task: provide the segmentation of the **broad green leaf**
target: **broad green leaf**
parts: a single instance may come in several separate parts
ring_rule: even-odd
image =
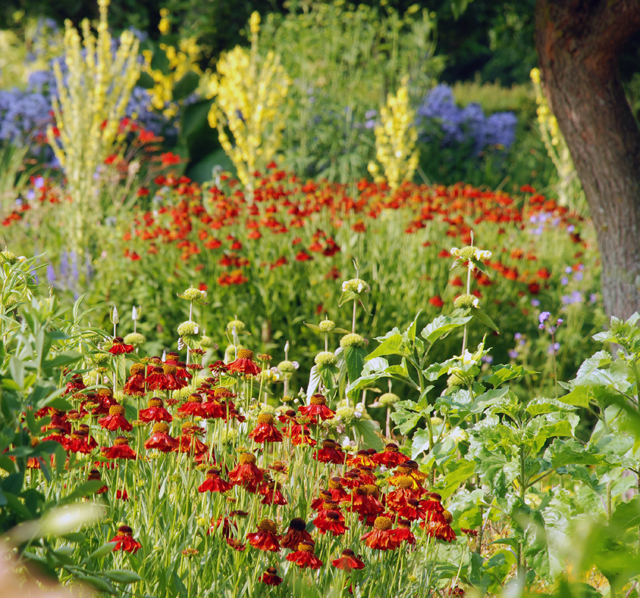
[[[380,432],[379,424],[374,420],[366,420],[360,419],[353,426],[358,434],[362,436],[364,442],[364,446],[368,448],[373,448],[380,452],[384,447],[381,439],[376,432]]]
[[[473,317],[499,334],[499,330],[497,326],[493,320],[483,311],[479,308],[473,308],[470,313]]]
[[[364,366],[366,354],[366,349],[358,347],[349,346],[344,348],[344,358],[350,382],[356,381],[361,374]]]
[[[112,581],[117,583],[121,583],[128,584],[143,580],[138,574],[134,572],[129,570],[117,569],[113,569],[104,572],[103,575]]]
[[[368,361],[377,357],[389,355],[397,355],[408,356],[412,353],[404,340],[402,334],[398,333],[385,339],[375,350],[366,357],[367,362]]]
[[[463,326],[472,319],[471,316],[459,317],[442,316],[437,317],[421,331],[421,336],[430,344],[432,344],[453,330]]]

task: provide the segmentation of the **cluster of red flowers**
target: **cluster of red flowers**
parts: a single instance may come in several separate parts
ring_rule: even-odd
[[[406,235],[416,234],[434,221],[439,225],[439,233],[451,238],[451,244],[470,245],[472,228],[483,222],[495,223],[497,229],[495,237],[525,228],[531,219],[541,215],[554,226],[574,229],[581,219],[553,201],[537,193],[531,188],[524,189],[532,195],[524,203],[501,191],[484,191],[460,184],[449,187],[405,184],[394,193],[385,185],[360,180],[357,195],[351,198],[348,186],[330,183],[301,182],[297,177],[274,168],[259,179],[257,187],[250,200],[238,187],[237,182],[222,176],[221,188],[203,189],[186,177],[161,176],[156,179],[157,185],[171,188],[175,203],[167,203],[155,211],[141,211],[136,215],[131,232],[126,232],[124,240],[132,244],[124,250],[131,260],[158,253],[158,244],[172,244],[180,249],[182,261],[201,260],[196,256],[213,251],[221,252],[218,264],[223,270],[216,274],[219,286],[240,285],[250,280],[243,269],[250,261],[241,254],[256,255],[252,244],[266,235],[282,236],[278,246],[292,248],[271,262],[258,265],[272,269],[313,260],[318,256],[332,258],[342,250],[334,235],[347,222],[356,221],[349,227],[355,232],[363,233],[371,230],[371,224],[389,210],[403,210],[407,218]],[[498,253],[489,266],[502,277],[525,283],[535,295],[540,281],[527,267],[521,272],[513,262],[521,259],[535,261],[535,253],[520,251],[520,255],[510,254],[507,264]],[[303,228],[316,227],[305,247],[299,231]],[[479,272],[478,281],[482,287],[491,284],[490,278]],[[246,231],[246,247],[238,240],[236,233]],[[583,245],[579,232],[570,235],[575,244]],[[325,270],[330,278],[335,266],[329,260]],[[320,222],[324,222],[325,230],[317,229]],[[451,257],[444,249],[441,257]],[[323,218],[312,218],[321,213]]]
[[[324,564],[315,551],[322,536],[342,537],[354,526],[361,525],[360,544],[373,550],[387,551],[415,545],[417,530],[436,541],[452,542],[457,536],[451,527],[452,517],[444,508],[439,495],[428,491],[425,485],[428,476],[393,443],[388,443],[384,450],[363,449],[354,454],[345,453],[336,441],[312,436],[323,434],[319,423],[336,417],[321,393],[311,397],[308,405],[281,411],[277,417],[269,413],[261,413],[247,436],[260,446],[288,442],[299,450],[306,450],[311,458],[325,467],[320,471],[328,486],[311,500],[305,519],[294,518],[283,536],[278,534],[277,525],[272,519],[262,519],[255,530],[243,538],[237,537],[237,518],[248,516],[244,511],[233,511],[212,519],[209,533],[219,534],[231,549],[243,551],[250,545],[253,549],[273,553],[288,549],[286,559],[301,568],[318,569]],[[242,451],[235,464],[223,458],[219,464],[214,449],[197,438],[205,433],[195,419],[245,422],[233,401],[236,396],[219,382],[221,373],[243,380],[261,373],[251,351],[242,349],[232,363],[217,362],[209,366],[212,374],[191,389],[185,401],[157,397],[157,393],[179,390],[193,382],[191,371],[202,369],[202,365],[181,363],[178,353],[168,353],[164,362],[155,357],[132,365],[123,391],[127,396],[140,398],[150,395],[148,406],[137,411],[137,426],[153,425],[150,434],[143,444],[145,450],[163,453],[181,453],[205,467],[205,479],[197,486],[200,493],[228,493],[235,488],[259,497],[261,505],[286,506],[289,501],[283,490],[288,474],[288,465],[278,460],[260,468],[256,454]],[[125,435],[116,437],[112,445],[100,448],[86,424],[73,425],[86,416],[96,416],[99,426],[109,432],[129,432],[134,425],[126,418],[127,409],[115,400],[113,392],[106,387],[92,393],[86,387],[80,374],[70,376],[63,392],[67,398],[78,402],[78,408],[65,413],[49,406],[35,413],[36,418],[50,417],[42,429],[47,434],[44,439],[60,443],[68,453],[93,455],[99,452],[110,461],[137,459],[138,455]],[[348,572],[365,568],[365,560],[348,548],[331,561],[332,566]],[[114,538],[115,549],[135,553],[142,545],[133,538],[131,528],[123,524]],[[103,481],[99,467],[114,467],[115,463],[96,461],[96,467],[89,472],[88,480],[103,482],[97,494],[104,494],[110,490]],[[265,584],[278,585],[282,580],[273,566],[260,577]],[[127,352],[127,346],[117,337],[112,344],[111,352],[116,356]],[[176,418],[183,420],[180,436],[171,436],[170,429]],[[116,499],[129,500],[127,488],[115,489]],[[41,468],[42,461],[29,459],[29,468]],[[312,522],[317,535],[309,534],[306,521]]]

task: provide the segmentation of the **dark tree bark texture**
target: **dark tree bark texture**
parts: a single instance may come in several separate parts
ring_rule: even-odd
[[[640,309],[640,132],[627,101],[618,73],[618,56],[625,42],[640,29],[640,0],[538,0],[536,7],[536,42],[543,84],[551,107],[569,149],[588,202],[600,249],[602,266],[602,290],[606,314],[625,318]]]

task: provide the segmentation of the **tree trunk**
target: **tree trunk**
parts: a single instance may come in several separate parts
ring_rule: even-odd
[[[640,0],[538,0],[536,6],[536,43],[543,83],[550,105],[569,149],[588,202],[600,249],[602,268],[602,293],[607,314],[625,318],[640,310],[640,133],[625,96],[618,72],[618,56],[625,42],[640,29]]]

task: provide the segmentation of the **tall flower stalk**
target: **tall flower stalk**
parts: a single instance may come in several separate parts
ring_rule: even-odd
[[[73,202],[72,239],[78,249],[82,250],[86,241],[87,220],[92,213],[99,214],[99,200],[100,178],[96,176],[98,168],[113,151],[119,140],[119,127],[140,72],[137,60],[139,42],[129,30],[121,34],[116,52],[112,50],[113,40],[108,28],[108,12],[109,0],[99,0],[100,20],[95,35],[88,20],[83,20],[80,32],[67,21],[64,40],[66,73],[56,61],[54,69],[59,97],[52,101],[56,127],[48,126],[47,137],[57,159],[64,170],[67,182],[67,190]]]

